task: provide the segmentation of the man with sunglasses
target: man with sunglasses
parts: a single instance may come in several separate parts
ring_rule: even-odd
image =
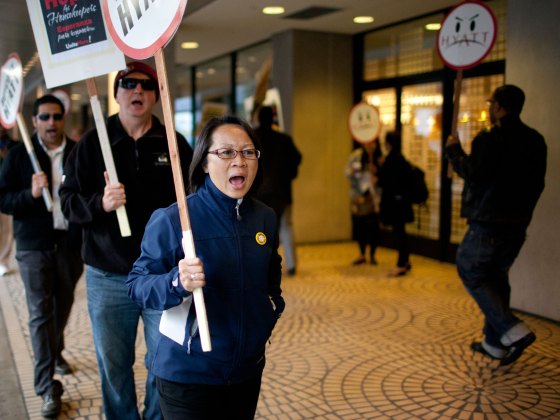
[[[13,228],[16,241],[16,258],[24,285],[29,315],[29,327],[34,359],[34,384],[36,393],[43,398],[42,415],[46,417],[56,417],[61,408],[62,383],[52,377],[55,373],[60,375],[69,374],[72,370],[61,354],[64,347],[64,331],[74,299],[75,286],[83,271],[83,264],[79,250],[81,242],[80,227],[68,221],[62,213],[59,195],[59,190],[62,179],[63,166],[75,144],[64,135],[64,106],[59,99],[51,95],[46,95],[34,101],[32,122],[35,130],[31,140],[41,171],[36,174],[23,142],[15,145],[7,156],[0,175],[0,211],[13,215]],[[42,197],[42,188],[48,188],[53,199],[53,211],[48,212]]]
[[[176,197],[165,128],[151,112],[159,97],[157,73],[143,62],[129,62],[126,69],[117,73],[114,83],[114,95],[120,107],[119,112],[108,119],[107,129],[119,182],[110,186],[96,130],[85,133],[65,167],[65,180],[61,192],[64,212],[70,220],[81,224],[84,229],[83,257],[86,264],[87,301],[100,373],[104,413],[107,419],[161,419],[155,379],[150,370],[159,334],[160,311],[139,308],[129,297],[125,282],[133,264],[140,254],[140,247],[145,227],[153,211],[170,205],[176,201]],[[147,352],[145,362],[148,372],[143,416],[138,414],[133,368],[137,327],[140,317],[143,321]],[[187,175],[193,153],[184,137],[177,133],[179,152],[183,174]],[[132,236],[122,238],[115,210],[125,204]]]
[[[479,133],[472,142],[470,155],[464,152],[457,134],[449,136],[445,152],[457,174],[464,179],[461,214],[468,219],[469,227],[458,249],[456,260],[458,272],[465,287],[474,299],[485,317],[482,341],[471,342],[471,349],[492,359],[499,360],[500,365],[508,365],[516,361],[528,346],[535,342],[536,336],[524,322],[514,314],[510,306],[511,287],[509,283],[509,271],[521,249],[536,205],[544,188],[546,168],[547,147],[542,135],[522,122],[520,116],[525,100],[525,94],[518,86],[508,84],[496,88],[488,102],[492,127]]]

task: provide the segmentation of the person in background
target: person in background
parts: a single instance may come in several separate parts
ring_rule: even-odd
[[[378,184],[382,190],[380,209],[380,217],[383,224],[391,226],[395,237],[398,254],[397,264],[388,275],[392,277],[403,276],[411,270],[411,265],[409,259],[410,252],[408,242],[408,235],[404,226],[414,220],[414,215],[411,201],[407,193],[410,182],[411,172],[411,167],[402,154],[401,149],[401,136],[399,132],[387,132],[385,139],[385,146],[388,153],[379,172]]]
[[[143,321],[147,352],[145,362],[148,372],[143,418],[152,420],[161,418],[155,379],[150,368],[156,347],[161,311],[141,308],[129,299],[125,282],[132,265],[140,254],[140,245],[146,224],[154,210],[167,206],[176,201],[176,197],[165,128],[151,112],[159,97],[157,73],[148,65],[141,62],[130,62],[125,69],[117,73],[114,83],[114,95],[120,107],[119,112],[108,119],[107,129],[119,183],[110,185],[96,130],[89,131],[81,138],[65,167],[65,180],[61,189],[61,195],[64,212],[70,220],[82,225],[84,232],[82,251],[86,267],[87,299],[101,381],[104,415],[109,420],[139,419],[133,367],[137,329],[140,317]],[[192,157],[192,151],[184,137],[177,133],[177,138],[182,170],[186,173]],[[115,210],[125,204],[132,236],[122,237]]]
[[[285,305],[281,293],[281,259],[278,253],[277,219],[274,211],[251,197],[262,177],[259,159],[259,139],[247,123],[232,116],[211,119],[202,131],[196,145],[190,171],[190,194],[187,199],[197,258],[185,258],[181,241],[182,233],[177,204],[155,211],[146,229],[140,258],[136,261],[128,279],[129,296],[142,307],[160,310],[176,307],[186,299],[188,310],[184,342],[178,343],[160,334],[158,350],[152,367],[157,379],[161,406],[165,419],[233,419],[246,420],[254,418],[260,391],[262,374],[265,364],[265,346]],[[192,299],[193,289],[203,287],[212,344],[212,352],[202,351]]]
[[[273,109],[268,106],[261,106],[258,112],[258,126],[255,131],[262,145],[262,156],[260,160],[264,178],[261,186],[254,196],[275,210],[279,223],[279,236],[283,251],[284,260],[288,276],[296,275],[296,257],[292,225],[292,182],[297,177],[298,169],[302,159],[301,155],[290,136],[277,130],[273,127],[274,115]]]
[[[525,349],[535,341],[536,335],[512,311],[510,305],[511,288],[509,282],[509,271],[522,247],[533,212],[544,187],[546,169],[547,149],[543,136],[523,123],[520,118],[526,96],[518,86],[504,85],[495,90],[489,101],[489,113],[492,127],[479,133],[473,141],[470,155],[466,155],[456,134],[448,138],[445,151],[455,171],[465,181],[462,199],[461,215],[468,219],[468,229],[458,249],[456,259],[457,269],[465,287],[477,303],[485,317],[482,342],[471,342],[471,349],[499,361],[501,365],[511,364],[519,358]]]
[[[357,265],[366,263],[366,249],[369,244],[369,263],[376,265],[375,252],[377,247],[379,234],[379,221],[378,217],[379,207],[379,191],[377,187],[377,176],[381,163],[382,156],[377,138],[370,142],[362,144],[351,153],[344,172],[350,183],[351,208],[352,220],[352,238],[358,242],[360,255],[352,264]]]
[[[62,383],[54,378],[55,373],[62,375],[72,373],[72,369],[61,354],[64,347],[64,331],[74,299],[74,288],[83,271],[83,264],[79,250],[81,239],[79,226],[68,222],[61,210],[59,190],[62,180],[63,167],[75,144],[64,135],[64,106],[59,99],[51,95],[46,95],[34,101],[32,122],[36,131],[31,139],[36,156],[42,171],[36,174],[24,144],[20,143],[13,147],[4,162],[0,176],[0,211],[13,215],[13,226],[16,242],[16,258],[24,286],[29,315],[29,329],[34,358],[34,384],[36,393],[43,398],[41,414],[46,417],[56,417],[61,410]],[[49,188],[53,203],[52,213],[48,211],[42,196],[42,188]]]
[[[13,243],[12,216],[0,212],[0,276],[4,276],[10,272],[9,264]],[[9,151],[16,143],[10,137],[7,130],[4,127],[0,126],[0,171],[4,161],[7,156]]]

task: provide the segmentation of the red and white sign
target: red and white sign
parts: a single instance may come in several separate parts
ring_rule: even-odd
[[[496,18],[491,9],[484,4],[477,1],[466,1],[456,6],[444,19],[437,37],[437,50],[440,57],[447,66],[456,70],[472,68],[481,62],[490,52],[495,42],[497,34],[497,27]]]
[[[372,105],[362,102],[354,106],[350,112],[348,122],[349,129],[354,139],[355,140],[361,143],[368,143],[374,141],[379,136],[381,129],[381,123],[378,109]]]
[[[109,32],[118,48],[126,55],[132,58],[142,60],[153,56],[158,50],[163,48],[173,36],[180,24],[187,4],[187,0],[157,0],[145,1],[115,0],[103,0],[103,11]]]
[[[21,103],[23,91],[23,73],[21,61],[18,55],[14,53],[9,55],[1,69],[0,84],[0,123],[4,128],[9,129],[13,127],[16,123]]]

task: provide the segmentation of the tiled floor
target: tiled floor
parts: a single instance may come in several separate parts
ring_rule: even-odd
[[[452,265],[412,256],[413,270],[409,276],[395,279],[385,276],[395,260],[394,251],[381,249],[378,256],[379,266],[350,266],[356,251],[354,243],[305,246],[298,249],[300,263],[297,276],[285,279],[283,285],[287,302],[287,308],[272,337],[257,417],[263,419],[560,419],[560,324],[520,314],[536,332],[538,339],[515,364],[502,367],[469,349],[469,342],[480,337],[481,317],[476,306],[463,289]],[[85,301],[85,285],[81,279],[76,294],[76,301],[67,330],[67,358],[77,369],[75,374],[62,378],[65,387],[63,419],[101,419],[99,382]],[[8,327],[9,341],[15,355],[23,395],[31,419],[40,418],[40,399],[33,393],[31,356],[26,322],[27,314],[21,283],[16,274],[0,280],[0,300]],[[142,368],[143,344],[140,336],[138,342],[137,382],[140,399],[146,371]]]

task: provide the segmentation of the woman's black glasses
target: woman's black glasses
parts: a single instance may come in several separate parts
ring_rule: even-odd
[[[123,78],[119,82],[119,86],[125,89],[135,89],[138,84],[140,84],[143,90],[149,91],[153,91],[157,89],[157,84],[154,80],[150,79]]]
[[[40,113],[42,114],[38,114],[37,117],[39,120],[44,122],[49,121],[51,117],[52,117],[54,121],[60,121],[63,119],[64,115],[61,113],[56,113],[52,114],[46,113]]]
[[[238,150],[227,148],[221,148],[207,152],[210,154],[214,154],[223,159],[232,159],[236,158],[239,152],[245,159],[254,160],[259,159],[260,155],[260,151],[255,149],[250,149]]]

